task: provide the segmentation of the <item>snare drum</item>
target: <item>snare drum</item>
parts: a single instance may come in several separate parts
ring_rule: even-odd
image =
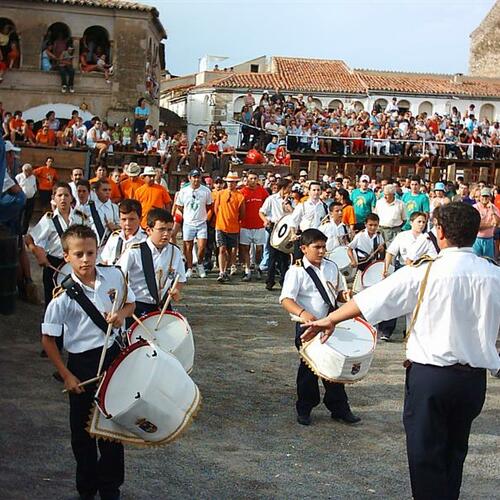
[[[157,329],[156,325],[160,316],[160,311],[155,311],[142,317],[141,320],[143,326],[136,322],[131,326],[128,332],[128,340],[130,345],[141,339],[145,339],[155,344],[165,352],[173,354],[181,363],[187,373],[190,373],[193,367],[194,359],[194,342],[191,328],[186,318],[177,312],[169,311],[165,312]]]
[[[328,258],[336,264],[340,271],[346,271],[350,266],[350,260],[347,248],[348,247],[342,246],[337,247],[329,253]]]
[[[370,367],[376,345],[376,330],[360,317],[355,319],[342,322],[337,325],[333,333],[325,343],[321,343],[319,334],[301,347],[299,353],[304,361],[316,375],[330,382],[354,383],[365,377]]]
[[[270,245],[280,251],[289,254],[293,253],[294,247],[294,239],[296,233],[295,228],[292,224],[292,215],[288,214],[281,218],[275,225],[270,237]]]
[[[58,268],[58,272],[54,272],[53,278],[54,286],[60,286],[62,282],[66,277],[72,273],[72,268],[70,264],[68,263],[62,263]]]
[[[361,283],[364,289],[365,288],[372,286],[378,283],[384,279],[383,273],[384,267],[384,261],[375,261],[366,268],[363,272],[361,276]],[[390,265],[388,268],[388,274],[392,274],[394,271],[394,266]]]
[[[144,340],[133,344],[120,353],[107,370],[96,394],[97,407],[104,416],[114,422],[114,434],[119,435],[116,429],[123,428],[125,442],[126,436],[131,434],[146,443],[158,445],[172,441],[189,425],[200,403],[200,394],[197,387],[179,362],[174,356],[159,349],[156,345]]]

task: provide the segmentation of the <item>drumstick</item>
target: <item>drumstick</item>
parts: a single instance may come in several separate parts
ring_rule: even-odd
[[[168,296],[163,306],[159,317],[155,326],[154,331],[157,331],[160,323],[168,306],[169,305],[172,298],[172,296],[171,292],[176,286],[179,280],[180,275],[177,275],[174,280],[172,284],[168,293]]]
[[[151,338],[151,340],[155,341],[156,339],[156,338],[153,334],[140,319],[140,318],[133,314],[132,316],[133,318],[143,329]]]
[[[111,332],[113,328],[113,324],[109,322],[106,334],[104,344],[102,349],[97,372],[96,377],[100,377],[102,369],[104,363],[105,355],[107,351],[109,339]],[[118,302],[118,297],[116,289],[112,289],[108,292],[111,298],[112,295],[114,298],[111,313],[109,314],[113,315],[115,313]]]
[[[61,274],[66,274],[64,273],[60,270],[50,264],[45,267],[47,267],[51,269],[55,272]]]
[[[99,381],[101,378],[101,376],[99,376],[87,380],[84,382],[79,383],[77,387],[83,387],[92,383]],[[64,389],[63,388],[62,393],[66,393],[69,392],[68,389]]]

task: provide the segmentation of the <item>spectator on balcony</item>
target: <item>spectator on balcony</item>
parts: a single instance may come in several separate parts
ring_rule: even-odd
[[[58,60],[58,66],[59,72],[61,79],[61,92],[65,93],[69,90],[70,93],[74,93],[74,87],[73,89],[75,72],[73,67],[74,51],[72,45],[62,52]]]
[[[82,117],[78,116],[72,126],[73,132],[73,147],[82,147],[86,145],[87,129],[84,124]]]
[[[79,62],[79,67],[81,72],[86,73],[97,71],[97,64],[90,62],[89,57],[89,52],[85,50],[84,50],[80,53]]]
[[[136,153],[140,153],[147,154],[147,145],[144,140],[142,134],[137,134],[136,139],[134,146],[134,150]]]
[[[267,163],[267,161],[264,155],[262,154],[260,145],[256,144],[253,148],[249,149],[246,155],[244,162],[246,164],[256,165],[257,164],[263,164]]]
[[[250,111],[253,110],[254,106],[255,106],[256,102],[251,90],[249,90],[246,95],[244,99],[244,106],[248,108]]]
[[[33,145],[35,145],[36,141],[36,137],[34,131],[34,120],[30,119],[28,119],[27,121],[26,119],[25,136],[25,140],[26,144]]]
[[[385,111],[386,114],[390,114],[394,112],[398,112],[399,110],[399,108],[397,104],[397,98],[395,97],[393,97],[391,102],[386,106]]]
[[[49,111],[46,115],[46,119],[48,127],[55,132],[59,130],[60,126],[60,120],[56,118],[56,114],[55,111]]]
[[[100,120],[96,120],[93,127],[88,130],[86,138],[86,143],[89,148],[97,150],[97,158],[98,162],[106,153],[108,148],[108,142],[103,137],[102,123]]]
[[[19,68],[20,62],[20,52],[18,42],[14,41],[12,41],[10,45],[10,49],[7,55],[7,66],[9,70],[16,68]]]
[[[13,143],[17,141],[24,142],[25,138],[26,124],[22,117],[22,112],[18,110],[14,112],[14,116],[9,123],[10,135],[10,139]]]
[[[103,73],[106,83],[110,84],[112,83],[110,79],[110,77],[112,73],[112,65],[107,63],[106,56],[104,53],[98,53],[97,56],[96,66],[95,71]],[[97,48],[100,49],[100,47]]]
[[[42,52],[41,57],[41,70],[47,72],[51,71],[57,62],[57,57],[54,52],[54,48],[52,43],[48,43]]]
[[[135,109],[134,114],[134,134],[144,134],[146,125],[148,119],[150,115],[150,111],[146,104],[146,98],[140,98]]]
[[[123,125],[121,128],[122,140],[122,144],[123,146],[128,148],[131,146],[132,142],[132,129],[129,118],[124,118]]]
[[[43,121],[42,127],[37,133],[35,138],[35,142],[37,145],[48,146],[56,146],[56,135],[54,131],[49,128],[47,119]]]

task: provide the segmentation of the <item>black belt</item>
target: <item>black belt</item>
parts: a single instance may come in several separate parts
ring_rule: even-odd
[[[419,363],[408,360],[406,360],[403,364],[404,367],[407,368],[413,364],[421,366],[427,366],[444,369],[450,369],[467,372],[471,373],[474,372],[481,372],[485,370],[485,368],[473,367],[468,364],[464,364],[456,363],[451,365],[441,366],[436,365]]]

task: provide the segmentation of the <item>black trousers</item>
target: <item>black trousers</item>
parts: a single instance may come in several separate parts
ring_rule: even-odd
[[[26,199],[26,203],[23,210],[22,215],[22,234],[24,235],[27,233],[33,212],[35,203],[35,197],[31,197],[33,198]]]
[[[290,264],[290,258],[289,254],[284,253],[278,250],[271,246],[269,237],[267,242],[269,253],[268,268],[267,279],[266,283],[271,285],[275,285],[276,270],[278,269],[280,273],[280,285],[284,284],[283,283],[285,274]],[[268,228],[268,232],[272,233],[272,228]]]
[[[81,394],[70,394],[70,415],[71,443],[76,462],[76,487],[81,496],[91,496],[99,492],[102,500],[111,500],[119,498],[119,489],[124,480],[124,452],[122,443],[92,438],[86,430],[97,385],[93,384],[85,387],[85,392]],[[82,381],[95,377],[97,370],[101,353],[101,347],[83,353],[75,354],[69,353],[67,365],[69,370]],[[104,365],[106,369],[119,352],[119,347],[115,344],[107,350]],[[98,458],[97,448],[99,448],[100,458]]]
[[[301,359],[297,374],[297,395],[296,410],[299,415],[309,415],[314,407],[320,404],[320,392],[318,382],[318,378],[305,363]],[[339,417],[345,415],[350,410],[346,391],[343,383],[332,383],[322,379],[325,390],[323,402],[328,409],[334,416]],[[303,331],[297,322],[295,334],[295,346],[300,350],[301,343],[300,336]]]
[[[463,466],[468,450],[468,441],[472,422],[480,413],[485,399],[486,387],[486,370],[463,367],[442,367],[413,363],[407,370],[406,377],[403,421],[406,433],[407,450],[412,490],[414,500],[455,500],[459,498]]]
[[[54,279],[55,271],[48,267],[43,267],[42,275],[42,279],[44,291],[44,303],[45,301],[44,310],[45,310],[52,299],[53,290],[55,289],[54,283]],[[47,255],[47,258],[53,267],[58,268],[64,261],[63,259],[50,255]],[[56,337],[56,344],[61,352],[63,345],[63,336],[58,336],[60,337]]]
[[[66,86],[73,87],[74,81],[75,71],[73,67],[71,66],[63,66],[59,68],[59,71],[61,79],[61,84],[62,86]]]

